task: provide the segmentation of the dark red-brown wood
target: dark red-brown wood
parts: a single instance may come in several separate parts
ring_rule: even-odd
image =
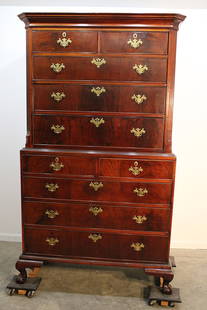
[[[121,229],[143,231],[169,231],[169,221],[170,211],[168,207],[162,208],[152,205],[150,207],[142,206],[133,207],[128,205],[120,206],[109,204],[103,204],[103,202],[76,203],[61,203],[33,201],[25,201],[23,210],[24,210],[23,216],[25,224],[56,226],[67,226],[95,228],[102,228]],[[133,218],[137,216],[145,217],[143,221],[137,222]],[[99,207],[100,213],[96,214],[92,213],[92,209]],[[50,217],[52,213],[53,217]]]
[[[127,266],[144,269],[147,274],[163,279],[162,293],[171,294],[170,280],[174,279],[169,257],[175,171],[175,156],[171,154],[172,120],[177,25],[186,17],[178,14],[168,14],[52,13],[23,13],[18,16],[24,21],[27,31],[27,149],[21,151],[23,252],[17,264],[17,268],[20,272],[19,280],[25,282],[27,276],[25,268],[30,267],[42,261],[63,262],[98,265]],[[63,62],[65,68],[59,73],[53,71],[50,65]],[[133,68],[134,64],[147,66],[148,70],[139,75]],[[139,139],[130,131],[134,128],[144,128],[145,132]],[[57,41],[64,36],[72,41],[67,47],[62,47]],[[99,68],[90,61],[102,57],[106,61]],[[54,125],[64,126],[62,133],[56,134],[50,129]],[[64,93],[63,99],[58,102],[50,95],[57,92]],[[91,122],[92,118],[103,118],[104,123],[97,127]],[[141,40],[140,46],[135,48],[130,45],[129,39]],[[131,98],[135,95],[145,96],[144,102],[138,103]],[[101,239],[94,242],[89,238],[89,234],[100,234]],[[100,181],[103,186],[96,191],[89,185]],[[144,244],[141,250],[136,251],[130,246],[134,243]],[[58,184],[56,190],[51,193],[45,185]],[[47,238],[58,238],[56,244],[50,246]],[[103,94],[97,95],[92,88],[104,88]],[[145,189],[144,196],[137,196],[135,189]],[[61,163],[60,169],[56,172],[50,164]],[[102,210],[95,216],[90,210],[95,207]],[[135,216],[141,216],[145,219],[140,223],[135,222]],[[135,167],[139,168],[139,173],[132,172]],[[53,219],[48,214],[55,214]]]
[[[63,84],[65,83],[58,84],[34,85],[34,110],[37,111],[69,111],[93,111],[113,112],[151,113],[164,114],[165,110],[165,97],[166,89],[165,87],[161,87],[141,85],[128,85],[118,84],[114,85],[96,82],[99,84],[90,83],[92,84]],[[58,92],[65,95],[58,103],[51,95]],[[132,98],[134,95],[144,97],[143,102],[138,103]],[[103,92],[97,96],[93,90],[99,87]]]

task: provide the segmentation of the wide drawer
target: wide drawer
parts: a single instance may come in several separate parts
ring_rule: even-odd
[[[51,230],[26,228],[24,236],[24,254],[34,254],[56,256],[91,258],[114,260],[119,259],[138,261],[146,260],[149,261],[166,261],[168,254],[168,238],[160,236],[137,235],[128,233],[124,234],[104,232],[96,231],[98,232],[84,231]]]
[[[78,146],[96,146],[117,147],[152,148],[161,150],[163,147],[164,121],[162,118],[151,118],[121,117],[103,116],[99,115],[77,116],[72,115],[70,116],[61,116],[37,115],[34,118],[34,145],[45,145]]]
[[[145,57],[133,56],[127,57],[99,55],[95,57],[91,56],[82,56],[78,57],[74,56],[64,56],[60,57],[52,56],[33,56],[33,78],[36,79],[69,80],[104,80],[127,81],[139,81],[162,82],[166,82],[167,62],[167,58]]]
[[[95,84],[79,85],[81,84],[70,85],[66,84],[38,85],[34,85],[34,110],[75,111],[94,111],[117,112],[153,113],[165,113],[165,101],[166,87],[160,87],[134,86],[102,84]]]
[[[32,32],[32,49],[34,52],[38,51],[61,52],[96,52],[98,45],[98,35],[96,31],[71,31],[67,30],[36,31],[36,30]]]
[[[68,175],[75,175],[96,176],[96,168],[97,162],[96,158],[89,157],[75,156],[61,156],[60,157],[58,153],[54,156],[42,155],[22,155],[22,169],[23,173],[45,173],[49,174]]]
[[[138,53],[159,54],[167,54],[168,50],[168,33],[164,32],[136,31],[105,31],[101,32],[100,41],[100,48],[102,53]]]
[[[101,181],[92,179],[88,180],[72,179],[67,179],[35,177],[28,177],[24,176],[22,180],[22,185],[23,197],[28,198],[66,199],[80,201],[109,201],[139,203],[144,203],[167,204],[171,202],[171,192],[172,188],[171,183],[158,183],[140,182],[134,182]]]
[[[35,202],[29,202],[25,201],[23,204],[23,220],[24,224],[31,224],[55,226],[70,226],[77,227],[100,228],[122,229],[142,231],[169,231],[170,220],[170,208],[159,208],[154,206],[148,207],[134,207],[127,205],[123,206],[119,206],[111,204],[95,203],[82,204],[68,203]]]

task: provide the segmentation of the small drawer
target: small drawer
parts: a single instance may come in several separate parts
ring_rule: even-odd
[[[23,218],[25,224],[30,224],[54,226],[66,226],[96,228],[103,228],[122,229],[142,231],[161,231],[165,232],[169,231],[170,220],[170,208],[158,208],[153,206],[149,207],[132,207],[128,205],[120,206],[109,204],[97,203],[93,202],[87,204],[63,203],[39,202],[31,202],[25,201],[23,204]]]
[[[89,180],[49,178],[37,177],[23,177],[22,183],[23,197],[28,198],[66,199],[78,201],[102,201],[109,202],[118,201],[116,202],[145,203],[168,204],[171,202],[171,192],[172,188],[171,183],[156,183],[140,182],[123,182],[101,181],[93,179]]]
[[[117,117],[97,115],[85,116],[64,116],[36,115],[34,118],[34,145],[55,145],[67,147],[72,146],[94,146],[117,147],[142,148],[162,150],[163,146],[164,124],[163,118],[125,117]]]
[[[52,156],[42,155],[22,155],[22,169],[23,173],[44,173],[56,175],[79,175],[96,176],[96,159],[92,158],[86,158],[79,156],[74,157],[72,156],[64,156],[60,155],[56,155]]]
[[[62,30],[38,31],[34,30],[32,33],[32,50],[35,52],[43,52],[41,51],[50,52],[67,52],[65,53],[72,52],[96,52],[98,44],[98,36],[96,31],[73,31],[65,29],[66,30]]]
[[[100,231],[86,231],[82,230],[78,231],[43,229],[26,228],[24,236],[24,254],[34,254],[56,256],[72,257],[91,258],[113,260],[118,260],[122,259],[128,261],[167,261],[168,257],[168,237],[162,236],[158,236],[139,234],[141,235],[127,233],[125,234],[111,233]]]
[[[102,84],[74,85],[63,84],[41,85],[34,85],[34,108],[37,112],[38,110],[47,111],[94,111],[117,112],[151,113],[165,113],[165,101],[166,89],[165,87],[145,86],[134,86]]]
[[[168,50],[168,33],[164,32],[153,32],[147,31],[149,32],[131,31],[101,31],[100,43],[101,53],[135,53],[146,54],[144,53],[151,54],[167,54]]]
[[[175,162],[171,160],[172,161],[162,160],[144,160],[139,158],[132,160],[122,159],[104,158],[100,160],[100,176],[115,177],[130,177],[143,178],[166,179],[172,179],[174,174],[174,168]]]
[[[33,78],[36,80],[49,79],[54,80],[98,80],[121,81],[166,82],[167,62],[167,58],[155,57],[148,57],[130,56],[132,57],[108,56],[101,55],[97,56],[86,56],[82,57],[70,56],[64,56],[60,57],[54,56],[33,56]]]

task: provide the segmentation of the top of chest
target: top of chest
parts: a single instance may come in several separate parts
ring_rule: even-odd
[[[164,29],[175,29],[177,30],[179,23],[185,19],[185,16],[178,14],[171,14],[173,13],[166,14],[164,13],[160,14],[156,13],[150,14],[149,13],[143,14],[114,13],[35,13],[23,13],[19,15],[19,18],[24,21],[26,27],[39,27],[43,28],[58,27],[79,27],[86,28],[90,27],[105,28],[117,28],[121,27],[128,28],[132,27],[139,28]]]

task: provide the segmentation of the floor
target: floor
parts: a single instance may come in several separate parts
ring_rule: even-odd
[[[40,274],[42,281],[35,297],[30,299],[22,295],[8,296],[6,292],[5,287],[16,272],[14,265],[21,251],[21,247],[20,243],[8,242],[0,242],[0,310],[66,310],[126,310],[161,309],[157,304],[150,308],[147,304],[143,297],[144,288],[152,284],[154,279],[145,275],[142,270],[114,268],[78,266],[50,264],[45,266],[41,269]],[[172,283],[174,287],[179,287],[181,291],[182,304],[176,304],[176,310],[207,310],[207,250],[188,250],[174,249],[171,254],[175,256],[177,266],[175,269],[175,278]]]

